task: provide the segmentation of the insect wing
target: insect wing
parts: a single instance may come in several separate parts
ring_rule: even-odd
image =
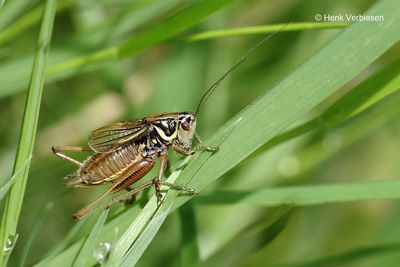
[[[89,140],[88,141],[89,145],[95,152],[102,153],[113,151],[122,145],[128,142],[139,138],[147,134],[148,130],[148,123],[143,119],[142,119],[118,123],[113,123],[109,125],[105,126],[93,131],[89,136]]]

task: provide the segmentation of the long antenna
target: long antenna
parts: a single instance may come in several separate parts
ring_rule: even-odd
[[[222,75],[215,83],[211,85],[203,95],[198,105],[195,113],[196,115],[199,113],[200,109],[203,105],[209,98],[222,81],[244,61],[251,53],[264,43],[275,35],[279,33],[290,24],[288,23],[283,26],[283,27],[276,31],[270,34],[260,41],[246,52],[247,53],[243,54],[241,58]]]

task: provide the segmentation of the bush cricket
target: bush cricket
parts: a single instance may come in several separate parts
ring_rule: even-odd
[[[192,141],[194,136],[201,142],[195,132],[196,128],[196,117],[204,104],[223,80],[246,59],[248,55],[274,35],[283,30],[288,24],[268,35],[251,48],[232,66],[206,91],[200,100],[195,113],[189,112],[180,112],[153,114],[146,117],[107,125],[91,132],[88,139],[88,147],[58,146],[53,146],[52,150],[54,154],[78,167],[77,171],[66,177],[67,181],[66,186],[78,187],[83,186],[90,186],[107,183],[111,183],[111,187],[90,204],[81,209],[72,216],[76,219],[81,219],[96,207],[104,199],[124,189],[129,191],[111,200],[105,206],[105,208],[116,202],[131,195],[133,196],[148,187],[154,186],[158,202],[162,202],[162,195],[160,189],[162,185],[191,194],[196,194],[195,190],[179,185],[166,183],[162,180],[168,159],[168,150],[172,149],[184,156],[194,155],[195,151],[192,147]],[[159,158],[161,162],[157,177],[132,190],[130,186],[145,176],[154,166]],[[64,154],[64,152],[86,152],[95,153],[84,161],[80,162]],[[199,150],[216,152],[219,148],[200,146]]]

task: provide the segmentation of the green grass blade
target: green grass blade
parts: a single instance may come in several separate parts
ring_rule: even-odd
[[[158,231],[164,221],[168,215],[173,205],[171,204],[162,206],[167,208],[160,209],[150,221],[150,223],[145,227],[140,235],[137,240],[129,250],[126,255],[118,266],[122,267],[126,267],[135,266],[151,241],[154,237]]]
[[[385,22],[369,23],[361,22],[353,24],[344,30],[306,62],[275,87],[241,112],[219,130],[206,143],[210,145],[220,145],[220,151],[211,156],[207,153],[201,153],[193,157],[189,165],[184,169],[180,171],[179,177],[170,177],[169,181],[187,185],[192,188],[201,190],[233,167],[256,149],[284,130],[303,115],[350,80],[400,40],[400,33],[397,28],[400,21],[398,2],[393,0],[385,0],[379,2],[369,10],[367,14],[379,14],[385,17]],[[165,217],[165,212],[169,210],[177,195],[176,191],[168,191],[164,204],[157,208],[156,201],[153,197],[142,211],[138,218],[152,218],[148,223],[134,228],[138,220],[134,221],[130,228],[135,230],[138,234],[132,235],[133,246],[125,260],[132,257],[137,260],[149,243]],[[180,196],[175,203],[175,207],[179,206],[190,198],[186,196]],[[129,218],[120,218],[114,220],[115,224],[122,223]],[[120,251],[115,247],[114,253],[120,253],[124,255],[125,251]],[[59,257],[65,257],[62,253]]]
[[[394,9],[397,5],[395,1],[388,0],[380,2],[369,11],[370,14],[382,14],[387,18],[386,22],[373,24],[356,23],[345,30],[288,77],[266,94],[236,116],[212,138],[207,142],[212,145],[220,144],[220,151],[212,156],[212,160],[203,161],[196,158],[184,169],[177,180],[177,184],[185,184],[191,181],[189,187],[200,190],[223,174],[260,146],[284,129],[357,74],[393,45],[400,39],[400,35],[395,26],[400,19]],[[133,245],[125,258],[123,263],[136,262],[149,243],[149,239],[160,226],[160,221],[165,219],[165,214],[177,194],[169,191],[164,204],[157,211],[155,216],[144,229],[142,234]],[[226,131],[234,122],[238,123],[227,136],[220,133]],[[155,211],[145,208],[142,212],[151,214]],[[341,68],[331,68],[339,64]],[[330,56],[335,53],[335,57]]]
[[[211,267],[226,266],[236,266],[248,256],[268,245],[278,237],[287,226],[295,210],[294,208],[282,207],[272,213],[268,213],[267,216],[260,218],[240,232],[210,257],[197,266]]]
[[[325,123],[330,125],[335,124],[355,115],[370,107],[386,96],[400,89],[400,75],[399,71],[400,67],[400,60],[397,60],[380,71],[352,90],[329,108],[321,117],[321,120]]]
[[[269,92],[240,113],[227,124],[228,128],[234,122],[239,120],[239,124],[220,145],[220,151],[212,156],[212,160],[207,160],[199,166],[200,162],[195,159],[184,169],[177,181],[180,185],[192,181],[188,186],[200,190],[230,169],[262,144],[287,127],[309,110],[348,81],[376,59],[380,55],[387,50],[400,39],[400,33],[395,26],[400,19],[396,1],[389,0],[380,2],[369,11],[370,14],[384,14],[385,18],[389,18],[383,23],[377,23],[373,25],[362,23],[356,23],[345,30],[304,64]],[[139,237],[131,249],[133,256],[125,259],[137,259],[137,254],[133,248],[140,248],[148,242],[147,237],[143,238]],[[212,145],[220,143],[223,136],[220,131],[208,143]],[[155,217],[158,221],[168,207],[161,206],[156,215],[160,211],[160,217]],[[157,229],[159,221],[152,226]],[[168,193],[165,205],[169,204]],[[153,231],[148,226],[145,230]],[[338,65],[342,68],[331,68]],[[153,224],[154,218],[149,224]]]
[[[0,46],[2,45],[14,37],[17,37],[19,33],[31,25],[35,22],[39,21],[43,12],[43,5],[40,5],[32,10],[32,11],[25,15],[19,20],[15,23],[14,23],[0,33]]]
[[[37,2],[39,1],[36,0],[32,1],[24,0],[17,0],[13,1],[1,2],[1,6],[5,3],[4,7],[1,11],[0,22],[0,32],[7,28],[8,25],[12,23],[23,11],[31,7]]]
[[[346,265],[350,263],[356,262],[359,260],[364,259],[370,257],[375,257],[381,254],[394,252],[400,250],[400,243],[394,243],[392,244],[387,244],[363,247],[351,250],[340,254],[306,262],[289,264],[284,264],[272,265],[275,267],[320,267],[341,266]]]
[[[163,35],[159,35],[158,31],[162,30],[152,28],[139,33],[125,44],[117,47],[112,47],[101,50],[88,55],[72,59],[49,66],[48,72],[49,76],[47,82],[52,82],[69,77],[77,74],[77,70],[82,71],[94,64],[116,59],[118,54],[125,53],[132,55],[136,54],[144,49],[152,47],[174,36],[184,30],[178,31],[177,30],[184,27],[184,23],[191,26],[194,22],[190,21],[192,11],[198,8],[193,6],[189,11],[188,15],[182,11],[184,20],[174,19],[167,20],[158,26],[163,25],[162,29],[167,29]],[[20,75],[16,77],[7,75],[6,70],[0,76],[5,83],[0,90],[0,98],[20,91],[24,82],[24,77]],[[284,30],[297,31],[311,29],[325,29],[345,27],[347,23],[294,23],[287,26]],[[252,27],[251,29],[243,29],[243,32],[239,35],[257,34],[255,33],[263,34],[274,31],[281,28],[283,24],[275,24],[273,25]],[[12,38],[7,35],[15,35],[14,31],[18,31],[20,26],[16,25],[16,29],[13,28],[6,32],[0,34],[0,44],[3,38]],[[212,38],[223,37],[227,35],[221,34],[226,31],[230,34],[230,30],[222,30],[212,34]],[[202,33],[198,33],[201,38],[197,39],[197,34],[193,36],[194,40],[203,40]],[[124,52],[122,50],[123,47],[128,50]],[[202,10],[202,5],[197,9]],[[178,23],[180,27],[174,27]],[[242,28],[237,31],[242,32]],[[103,66],[99,63],[98,67]],[[203,34],[207,35],[207,31]],[[207,10],[210,12],[213,10]],[[206,14],[206,16],[211,14]],[[24,23],[21,27],[25,25]],[[222,8],[223,6],[218,7]]]
[[[168,40],[216,12],[232,0],[217,0],[211,2],[207,1],[203,1],[196,3],[179,13],[167,19],[152,27],[137,33],[132,37],[120,45],[103,49],[90,54],[74,58],[63,62],[59,62],[49,66],[47,70],[47,77],[46,82],[51,82],[73,76],[86,70],[92,70],[104,66],[103,64],[123,57],[132,56],[144,50],[157,45],[164,41]],[[22,69],[22,74],[10,76],[8,68],[3,68],[0,72],[0,80],[4,81],[0,91],[0,98],[20,91],[27,82],[27,77]]]
[[[53,208],[53,203],[48,203],[39,214],[34,223],[33,224],[28,237],[24,245],[24,247],[20,256],[18,260],[18,262],[17,266],[20,267],[27,266],[26,261],[34,239],[38,230],[38,228],[42,225],[48,214]]]
[[[190,186],[200,190],[227,171],[252,152],[275,136],[328,96],[337,90],[397,42],[400,38],[400,33],[394,27],[400,19],[396,10],[396,1],[388,0],[380,2],[369,10],[370,14],[379,13],[385,14],[388,19],[383,23],[370,24],[356,23],[347,28],[332,41],[319,51],[304,64],[266,94],[260,98],[232,119],[231,123],[241,117],[241,123],[222,145],[219,152],[214,155],[212,160],[207,161],[191,180]],[[208,143],[212,145],[218,137],[218,132]],[[341,68],[333,68],[339,64]],[[184,169],[182,176],[186,176]]]
[[[90,218],[89,220],[81,220],[74,223],[74,224],[69,231],[64,237],[62,241],[60,242],[47,253],[45,258],[51,258],[54,256],[67,249],[71,244],[80,239],[79,237],[82,237],[83,229],[89,225],[91,226],[96,223],[93,219]]]
[[[279,24],[259,26],[234,28],[230,29],[208,31],[199,33],[188,36],[185,40],[192,41],[198,41],[209,40],[224,37],[244,36],[271,33],[281,30],[284,32],[304,30],[330,29],[338,29],[346,27],[350,24],[349,23],[339,22],[341,23],[333,22],[300,22],[298,23],[291,23],[283,29],[282,28],[287,24]]]
[[[161,205],[157,205],[157,200],[155,196],[153,196],[136,219],[132,223],[126,232],[122,236],[116,244],[114,254],[110,254],[110,260],[107,266],[132,266],[137,262],[155,235],[172,208],[172,204],[178,193],[176,190],[171,190],[167,192]],[[196,173],[201,166],[211,157],[210,153],[200,153],[190,158],[186,158],[183,162],[170,176],[166,181],[173,184],[178,178],[182,171],[187,171],[186,163],[187,164],[193,159],[197,160],[197,165],[193,166],[193,164],[189,171],[192,175]],[[238,122],[231,124],[220,133],[220,142],[223,142],[232,132],[237,127]],[[188,181],[181,183],[185,185]],[[221,143],[214,143],[217,145]]]
[[[203,1],[174,16],[153,28],[149,31],[145,31],[136,35],[120,47],[117,54],[121,57],[125,57],[129,55],[135,54],[151,46],[157,45],[175,35],[194,25],[211,14],[217,11],[230,2],[232,0],[215,0],[213,1]]]
[[[61,254],[57,257],[50,257],[45,259],[37,264],[33,265],[36,267],[44,267],[63,266],[72,266],[73,263],[75,258],[78,254],[80,250],[80,249],[85,241],[84,239],[78,241],[69,247]]]
[[[105,222],[108,215],[109,209],[105,209],[101,214],[98,219],[95,225],[83,244],[72,266],[75,267],[87,266],[88,264],[88,259],[91,257],[97,241],[100,235],[100,234]]]
[[[322,128],[320,132],[325,133],[324,134],[303,148],[294,155],[299,160],[300,170],[296,176],[303,179],[311,175],[314,168],[322,167],[324,163],[327,163],[331,160],[335,160],[336,156],[340,156],[340,154],[352,149],[353,145],[357,145],[358,142],[364,140],[370,136],[376,134],[381,129],[391,123],[395,123],[400,113],[400,105],[398,105],[400,98],[400,92],[385,98],[382,102],[375,106],[358,117],[348,122],[331,129],[324,131]],[[331,134],[336,135],[342,142],[340,146],[328,150],[320,143]],[[391,175],[391,177],[397,177],[399,176]]]
[[[118,266],[118,265],[132,243],[140,233],[143,228],[150,219],[153,213],[140,213],[138,217],[136,217],[134,221],[131,225],[125,232],[115,245],[112,250],[110,254],[109,260],[106,262],[106,266]],[[151,205],[153,210],[157,208],[157,204],[153,199],[145,206]]]
[[[0,202],[8,192],[13,184],[15,183],[17,178],[21,177],[21,173],[25,172],[27,166],[29,166],[32,155],[30,155],[26,160],[19,168],[14,174],[7,182],[7,183],[3,185],[0,189]]]
[[[83,71],[95,63],[101,63],[116,59],[118,54],[122,53],[122,46],[130,47],[129,50],[124,52],[133,55],[145,49],[156,45],[170,38],[179,33],[178,29],[184,27],[183,23],[193,24],[190,20],[190,12],[198,9],[195,7],[188,11],[189,15],[184,15],[185,20],[180,21],[176,19],[171,19],[161,23],[165,29],[170,29],[163,34],[169,33],[169,36],[159,36],[157,31],[159,30],[151,28],[140,33],[126,43],[120,46],[107,48],[90,54],[72,59],[49,66],[48,73],[48,80],[45,82],[52,82],[76,75],[78,71]],[[0,73],[0,77],[4,82],[0,92],[0,97],[2,97],[21,91],[26,79],[23,71],[17,76],[14,75],[10,76],[7,70],[3,69]],[[345,24],[309,23],[295,23],[287,26],[284,31],[288,29],[292,31],[297,30],[339,28],[345,26]],[[21,27],[25,27],[25,24],[30,23],[30,17],[28,17],[26,22],[22,21],[20,27],[18,23],[5,32],[0,34],[0,45],[3,39],[7,40],[19,32]],[[254,27],[257,29],[246,33],[246,35],[256,33],[267,33],[281,28],[283,24],[275,24],[266,26]],[[225,35],[216,33],[212,38],[221,37]],[[175,28],[175,24],[179,22],[183,24],[179,28]],[[203,8],[200,5],[199,9]],[[97,67],[103,66],[100,64]],[[23,69],[23,66],[18,67]],[[225,30],[221,30],[223,33]]]
[[[226,204],[234,204],[255,205],[272,207],[286,204],[298,206],[317,205],[335,203],[356,201],[369,200],[396,199],[400,198],[400,180],[391,180],[387,181],[363,182],[328,185],[294,186],[295,187],[274,188],[264,188],[256,191],[240,192],[216,192],[211,195],[201,196],[195,199],[196,203],[217,205]]]
[[[56,73],[61,72],[75,68],[80,68],[85,65],[101,61],[132,56],[144,50],[157,45],[167,40],[181,32],[196,24],[220,9],[230,2],[232,0],[218,0],[213,2],[203,1],[198,3],[169,18],[155,26],[136,34],[121,45],[96,52],[92,54],[85,56],[63,63],[54,66],[50,66],[49,73]]]
[[[82,246],[84,239],[77,239],[76,237],[80,234],[81,236],[88,232],[80,229],[74,229],[69,235],[69,240],[75,242],[65,242],[56,248],[56,251],[52,251],[51,254],[46,257],[35,266],[47,267],[48,266],[60,266],[60,264],[65,264],[72,265],[74,259]],[[113,242],[115,239],[115,234],[116,228],[126,230],[131,223],[132,218],[137,218],[138,210],[141,208],[137,206],[133,206],[125,212],[121,214],[115,219],[111,219],[104,227],[102,233],[102,239],[113,243],[112,245],[111,254],[115,249],[116,244]],[[90,216],[84,220],[76,223],[81,225],[76,228],[81,228],[95,224],[95,216]],[[96,263],[94,260],[90,263],[94,265]]]
[[[140,3],[136,2],[130,3],[123,12],[113,15],[109,17],[101,23],[82,32],[80,32],[72,38],[72,42],[79,44],[89,44],[97,49],[105,46],[123,38],[126,38],[130,33],[135,32],[151,21],[178,8],[183,4],[181,0],[168,0],[164,1],[148,0]],[[60,50],[64,50],[66,48],[61,46]]]
[[[44,74],[47,56],[50,44],[52,29],[54,21],[56,6],[56,0],[47,1],[43,17],[41,29],[39,36],[38,47],[34,64],[33,66],[31,79],[26,102],[20,138],[14,168],[14,173],[25,163],[32,153],[34,144],[38,119],[41,98],[44,81]],[[20,212],[22,204],[27,179],[29,170],[29,164],[21,176],[12,187],[8,196],[1,224],[0,233],[0,243],[3,247],[9,236],[15,236]],[[4,260],[4,252],[2,248],[0,251],[0,261]],[[6,265],[3,261],[1,265]]]
[[[124,233],[115,245],[105,266],[118,266],[125,254],[129,249],[133,242],[137,237],[148,222],[154,214],[157,209],[157,202],[154,197],[145,205],[153,212],[147,212],[145,213],[141,212],[135,219],[129,227]],[[171,176],[176,177],[180,173],[180,169],[172,173]]]
[[[20,34],[40,21],[41,15],[43,12],[44,5],[39,5],[33,9],[28,13],[19,19],[4,30],[0,32],[0,46],[1,46],[13,39],[18,38],[19,34]],[[57,11],[60,11],[72,4],[72,0],[63,0],[65,1],[60,1],[57,7]]]
[[[200,259],[199,256],[199,248],[197,242],[197,229],[195,217],[195,212],[194,207],[191,202],[190,202],[180,208],[179,212],[181,235],[180,258],[179,267],[191,267],[198,263]]]
[[[400,68],[400,60],[397,60],[386,66],[358,85],[342,97],[319,116],[275,137],[258,149],[248,159],[252,158],[269,149],[313,130],[334,126],[347,120],[362,112],[376,104],[385,97],[400,90],[400,74],[398,71]]]

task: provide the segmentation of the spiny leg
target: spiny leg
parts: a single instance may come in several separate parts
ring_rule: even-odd
[[[113,204],[129,196],[137,194],[143,190],[153,185],[155,186],[156,194],[157,198],[160,204],[162,201],[161,185],[168,186],[173,189],[184,191],[191,194],[196,194],[196,191],[188,188],[181,185],[177,185],[166,182],[161,181],[168,160],[167,153],[161,157],[161,161],[160,168],[158,176],[152,180],[117,197],[109,201],[106,205],[102,206],[102,208],[108,207]],[[85,216],[101,201],[107,197],[123,189],[126,189],[131,183],[126,183],[126,186],[121,188],[120,186],[125,184],[125,181],[136,177],[133,175],[128,177],[124,177],[122,176],[116,180],[110,188],[91,203],[74,214],[73,217],[76,219],[81,219]],[[141,177],[142,177],[154,166],[154,161],[150,159],[148,166],[145,167],[146,171],[142,172]]]
[[[171,190],[172,189],[185,192],[192,195],[198,194],[198,193],[195,189],[189,188],[185,186],[171,183],[162,181],[159,183],[164,186],[168,186]]]
[[[135,196],[141,192],[142,191],[154,185],[154,179],[158,178],[154,178],[153,180],[147,182],[138,187],[134,188],[127,192],[117,197],[112,199],[104,205],[100,207],[102,208],[100,209],[106,208],[110,206],[115,203],[119,202],[124,199],[130,196]],[[164,185],[176,190],[182,191],[186,192],[190,194],[199,194],[193,189],[192,189],[179,185],[177,185],[166,182],[160,181],[160,186]]]
[[[109,189],[92,202],[78,211],[73,215],[73,218],[76,219],[80,220],[81,219],[89,213],[94,207],[97,204],[102,200],[112,194],[113,187],[112,187]]]
[[[52,146],[52,151],[54,154],[62,159],[67,161],[79,167],[83,164],[82,163],[60,152],[84,152],[89,151],[87,152],[94,151],[89,147],[83,147],[65,146]]]
[[[103,200],[117,191],[115,191],[115,187],[114,185],[106,191],[91,203],[81,209],[74,214],[73,217],[74,219],[78,219],[79,220],[86,216],[88,213],[92,211],[97,204]],[[134,193],[133,190],[131,191],[129,191],[130,195]]]
[[[187,150],[181,146],[177,144],[173,144],[171,145],[172,149],[173,149],[180,154],[184,155],[185,156],[191,156],[196,152],[193,150]]]
[[[181,145],[174,143],[176,144],[172,144],[171,146],[174,150],[180,154],[184,155],[185,156],[191,156],[197,151],[206,151],[211,152],[213,153],[218,151],[220,149],[217,147],[215,147],[201,146],[197,148],[195,149],[197,150],[188,150],[181,146]]]
[[[153,185],[153,181],[149,181],[136,188],[134,188],[131,190],[117,197],[112,199],[100,208],[106,208],[117,202],[118,202],[130,196],[135,196],[139,193],[147,188],[151,187]]]
[[[114,181],[111,187],[90,204],[81,209],[72,216],[76,219],[81,219],[85,216],[101,201],[107,197],[126,188],[143,177],[151,170],[154,165],[154,158],[146,158],[141,161],[133,165],[129,168],[117,178]],[[131,190],[127,195],[135,194],[136,190]]]

